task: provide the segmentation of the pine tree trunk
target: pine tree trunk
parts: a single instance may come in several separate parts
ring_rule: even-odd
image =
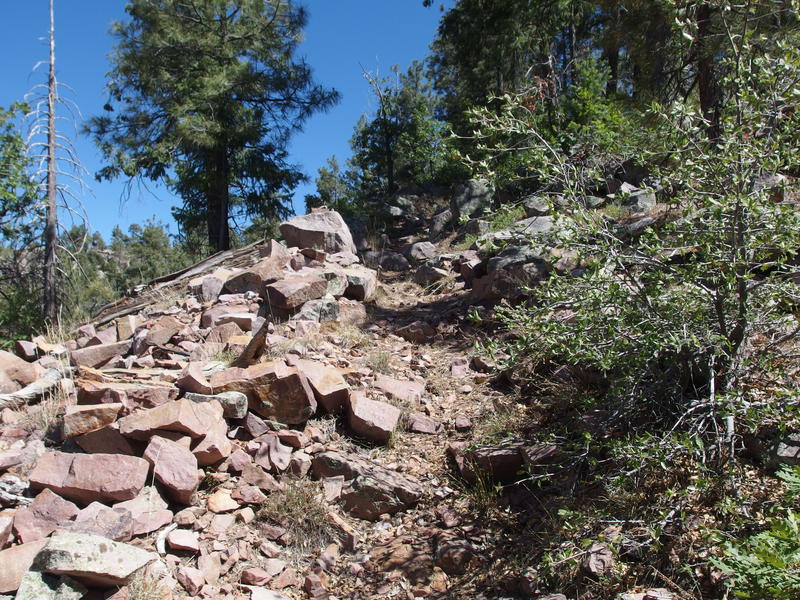
[[[57,140],[56,135],[55,113],[56,95],[54,21],[53,0],[50,0],[50,39],[48,94],[47,170],[46,182],[47,194],[46,219],[44,235],[45,256],[44,269],[44,315],[46,320],[53,324],[57,324],[59,316],[57,292],[56,249],[58,241],[57,222],[57,209],[56,196],[57,192],[56,179],[57,170],[56,155]]]
[[[223,148],[215,152],[213,170],[215,176],[211,184],[209,192],[207,216],[207,225],[209,246],[216,252],[230,249],[230,240],[228,224],[229,208],[229,190],[228,186],[229,174],[229,168],[226,150]]]

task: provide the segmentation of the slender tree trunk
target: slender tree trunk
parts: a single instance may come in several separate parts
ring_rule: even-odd
[[[697,20],[698,31],[697,36],[697,76],[700,108],[703,116],[708,121],[708,136],[710,140],[718,140],[720,133],[720,119],[719,108],[720,96],[718,82],[716,77],[714,55],[712,39],[712,8],[705,2],[698,7]]]
[[[225,147],[214,152],[213,165],[214,178],[210,185],[207,216],[208,241],[212,249],[216,252],[230,249],[230,240],[228,223],[229,209],[229,165]]]
[[[57,292],[56,249],[58,241],[56,196],[57,192],[56,177],[57,172],[56,153],[57,140],[56,135],[55,113],[56,95],[54,20],[54,1],[50,0],[50,28],[49,39],[50,45],[49,60],[48,101],[47,164],[46,186],[47,192],[46,220],[44,235],[45,254],[44,271],[44,316],[49,322],[54,324],[58,322],[59,314]]]

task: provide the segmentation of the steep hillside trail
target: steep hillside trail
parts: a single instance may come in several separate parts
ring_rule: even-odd
[[[521,447],[465,457],[478,442],[489,439],[496,415],[514,405],[513,398],[491,388],[487,365],[472,360],[472,335],[466,315],[473,298],[454,274],[426,288],[397,273],[380,273],[363,266],[348,248],[349,231],[343,225],[327,253],[302,240],[287,247],[272,241],[217,255],[181,272],[160,278],[100,312],[96,319],[61,339],[18,340],[15,353],[0,352],[0,391],[9,404],[0,415],[0,564],[9,566],[0,575],[0,595],[16,592],[16,599],[62,598],[68,587],[76,598],[144,600],[196,598],[242,600],[416,598],[500,598],[517,583],[505,581],[495,567],[519,551],[505,539],[508,529],[493,526],[491,512],[502,511],[494,487],[469,469],[477,460],[518,473],[522,467]],[[339,215],[322,212],[307,218],[341,222]],[[332,239],[324,221],[325,244]]]

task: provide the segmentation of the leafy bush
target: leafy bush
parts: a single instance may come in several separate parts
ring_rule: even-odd
[[[504,351],[511,363],[532,358],[598,370],[612,386],[602,401],[615,415],[631,424],[681,426],[703,422],[694,432],[722,430],[723,415],[743,416],[748,405],[742,398],[742,383],[798,331],[796,320],[786,309],[797,297],[793,256],[797,250],[800,215],[789,198],[791,188],[771,189],[764,183],[770,175],[794,170],[800,141],[799,114],[787,108],[800,101],[800,90],[793,84],[800,61],[800,52],[793,44],[780,44],[772,54],[744,41],[738,51],[753,58],[746,72],[731,65],[722,86],[729,100],[721,114],[719,138],[708,138],[708,123],[690,103],[677,102],[669,107],[653,107],[653,116],[659,122],[642,154],[655,169],[653,183],[668,204],[648,220],[620,225],[583,207],[580,198],[592,173],[574,162],[518,117],[519,99],[505,98],[512,107],[494,116],[483,112],[481,126],[505,133],[526,131],[540,178],[557,183],[571,203],[569,219],[564,219],[563,253],[572,253],[581,275],[554,276],[532,292],[530,303],[500,309],[500,318],[513,335],[512,341],[490,344],[490,349]],[[753,347],[759,335],[764,343]]]
[[[767,530],[734,543],[727,543],[724,548],[725,559],[713,561],[716,566],[729,575],[728,584],[737,597],[755,600],[789,600],[800,597],[800,517],[794,510],[789,510],[785,517],[771,520]],[[790,496],[795,503],[800,490],[800,468],[796,467],[792,470],[784,470],[778,475],[786,481]]]

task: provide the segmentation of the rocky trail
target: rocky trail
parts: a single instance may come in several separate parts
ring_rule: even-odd
[[[483,466],[499,481],[548,453],[518,445],[474,448],[473,438],[488,410],[508,400],[488,386],[488,366],[472,356],[464,315],[475,296],[464,287],[460,271],[475,267],[474,255],[436,257],[432,244],[412,244],[403,250],[424,287],[396,274],[381,274],[360,264],[348,228],[335,212],[321,210],[281,225],[286,246],[273,241],[222,254],[155,282],[106,309],[67,339],[19,341],[14,353],[0,352],[1,421],[0,441],[0,598],[82,598],[127,599],[188,598],[275,600],[283,598],[500,598],[505,585],[488,575],[498,556],[516,553],[485,524],[484,515],[469,512],[476,476],[471,465]]]

